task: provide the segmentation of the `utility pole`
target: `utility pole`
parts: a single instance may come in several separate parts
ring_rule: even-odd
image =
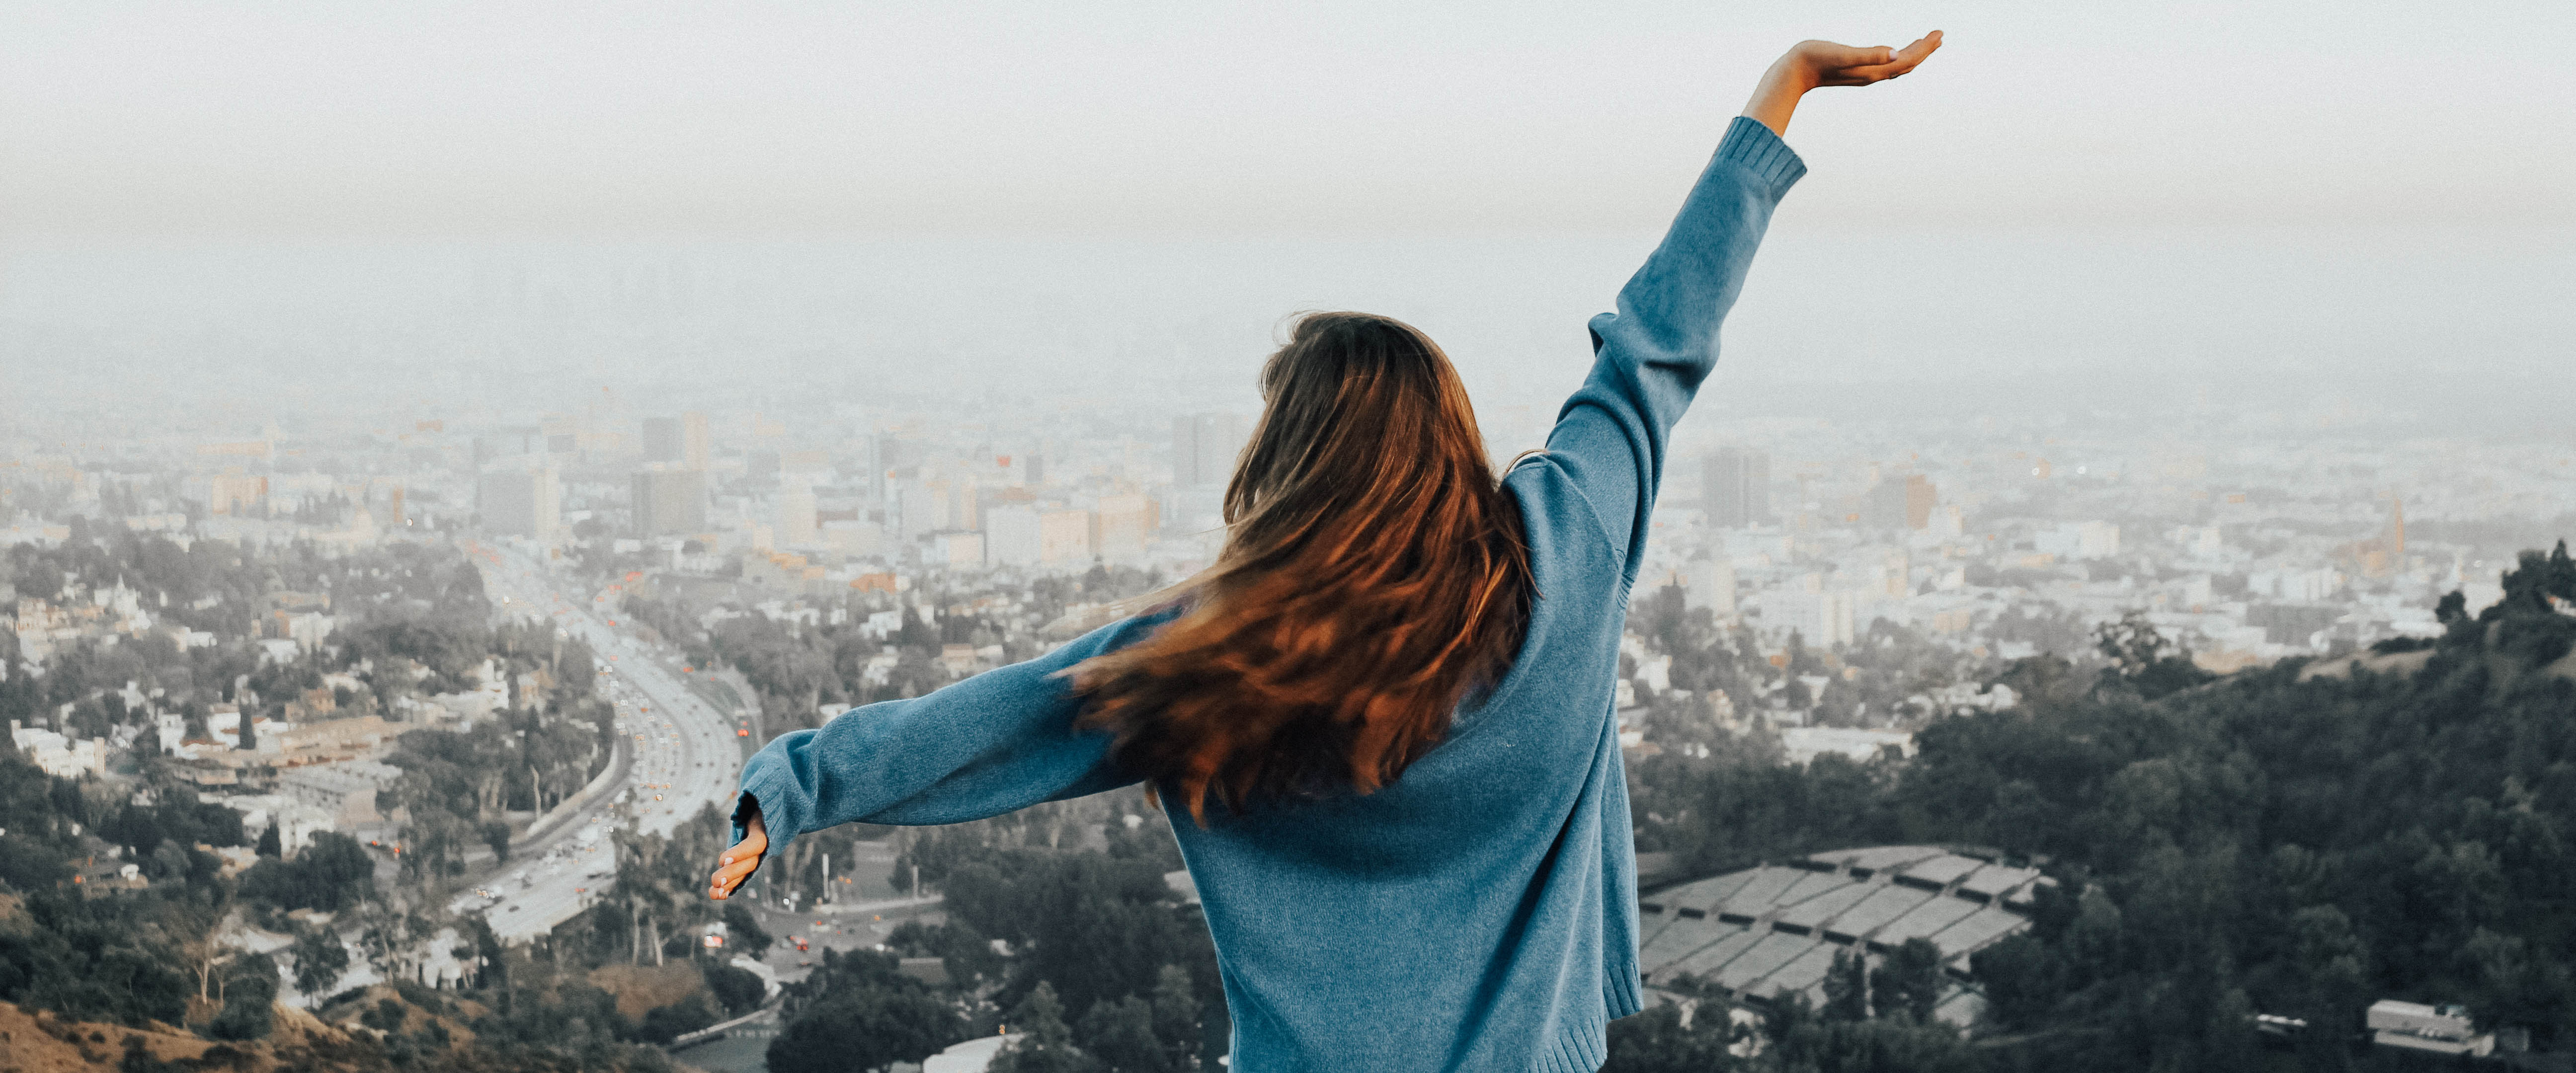
[[[829,867],[830,859],[827,852],[822,857],[823,900],[836,900],[831,898],[831,889],[828,885],[831,881]]]
[[[920,885],[918,864],[911,865],[912,883],[912,900],[917,904],[920,900]]]

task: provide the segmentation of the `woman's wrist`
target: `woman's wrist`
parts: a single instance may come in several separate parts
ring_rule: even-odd
[[[1795,53],[1780,58],[1762,77],[1742,114],[1764,124],[1776,135],[1785,136],[1787,127],[1803,94],[1817,85],[1813,72]]]

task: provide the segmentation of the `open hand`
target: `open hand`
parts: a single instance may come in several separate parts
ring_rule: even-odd
[[[724,900],[758,869],[768,847],[763,820],[755,810],[746,819],[743,839],[722,853],[718,867],[711,876],[709,893],[712,900]]]
[[[1889,80],[1911,72],[1943,44],[1943,34],[1936,30],[1900,49],[1883,46],[1857,47],[1819,40],[1806,40],[1792,47],[1766,73],[1743,113],[1783,135],[1800,97],[1809,90],[1830,86],[1861,86]]]
[[[1936,30],[1904,47],[1856,47],[1818,40],[1804,41],[1793,47],[1777,64],[1791,66],[1805,87],[1866,85],[1898,77],[1913,70],[1941,46],[1943,34]]]

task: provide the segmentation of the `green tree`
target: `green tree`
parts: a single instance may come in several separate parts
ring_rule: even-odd
[[[762,927],[751,910],[742,901],[728,901],[724,907],[721,918],[726,925],[728,941],[726,949],[755,959],[763,956],[776,942],[775,938]]]
[[[238,1041],[265,1038],[273,1027],[272,1009],[278,987],[278,971],[273,961],[266,955],[252,954],[233,961],[227,967],[223,1007],[208,1026],[208,1034],[218,1039]]]
[[[1826,1018],[1840,1020],[1863,1020],[1870,1016],[1871,991],[1866,956],[1860,951],[1847,948],[1836,950],[1823,982],[1825,1001],[1819,1013]]]
[[[1729,1053],[1730,1019],[1724,1006],[1712,1003],[1697,1008],[1686,1026],[1681,1008],[1671,1003],[1658,1003],[1638,1014],[1611,1022],[1608,1029],[1608,1058],[1599,1073],[1719,1073],[1745,1065]]]
[[[766,985],[758,975],[740,967],[727,964],[709,967],[705,973],[709,989],[729,1014],[739,1016],[758,1008],[766,997]]]
[[[1930,1024],[1941,990],[1941,953],[1937,945],[1927,938],[1915,937],[1891,950],[1869,975],[1870,1002],[1883,1015],[1903,1014],[1922,1024]]]
[[[1095,1003],[1074,1027],[1073,1041],[1080,1049],[1118,1073],[1164,1073],[1175,1068],[1167,1064],[1167,1055],[1154,1030],[1152,1005],[1137,996],[1129,996],[1115,1001],[1103,1000]]]
[[[837,1073],[848,1069],[881,1070],[897,1062],[919,1062],[962,1036],[963,1022],[952,1008],[919,989],[867,986],[832,996],[797,1016],[767,1049],[766,1062],[772,1073]]]
[[[989,1073],[1103,1073],[1104,1065],[1075,1047],[1071,1032],[1063,1020],[1063,1006],[1053,987],[1042,980],[1011,1014],[1004,1027],[1018,1026],[1020,1038],[1000,1050],[988,1067]]]
[[[1178,965],[1165,965],[1160,971],[1151,1002],[1154,1032],[1166,1055],[1164,1068],[1172,1070],[1196,1069],[1202,1042],[1201,1006],[1190,974]]]
[[[350,961],[346,947],[339,937],[324,926],[300,929],[289,952],[293,962],[295,986],[308,998],[308,1004],[317,1004],[326,997],[345,973]]]
[[[678,1002],[648,1010],[638,1028],[638,1035],[649,1042],[666,1046],[679,1036],[710,1026],[719,1019],[716,1011],[709,1006],[705,995],[691,994]]]

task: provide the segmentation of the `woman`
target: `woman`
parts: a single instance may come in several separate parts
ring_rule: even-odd
[[[1803,42],[1776,63],[1724,138],[1661,245],[1591,329],[1597,358],[1540,452],[1493,479],[1459,378],[1431,340],[1392,319],[1341,313],[1307,316],[1261,374],[1266,411],[1227,491],[1228,543],[1216,566],[1143,614],[1107,625],[1037,660],[985,673],[916,699],[871,705],[776,740],[746,765],[736,820],[743,830],[711,879],[710,896],[724,899],[757,868],[771,840],[840,823],[950,824],[1144,781],[1163,804],[1206,909],[1234,1027],[1234,1071],[1595,1070],[1605,1060],[1605,1022],[1639,1011],[1633,848],[1612,700],[1624,614],[1672,427],[1714,363],[1718,333],[1777,201],[1805,170],[1779,137],[1805,90],[1877,82],[1909,72],[1941,44],[1937,31],[1901,50]]]

